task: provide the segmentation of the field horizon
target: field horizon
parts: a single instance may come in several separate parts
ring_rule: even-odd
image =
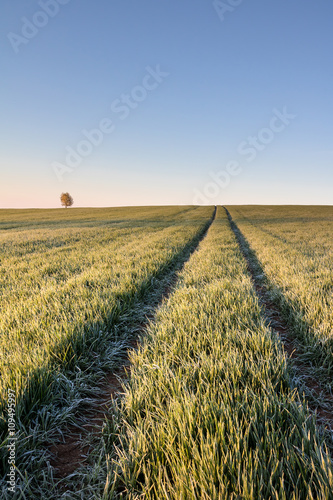
[[[72,206],[67,208],[71,210],[90,209],[115,209],[138,208],[145,208],[168,207],[183,207],[190,206],[195,207],[199,206],[203,207],[208,206],[213,206],[217,205],[214,203],[202,205],[190,204],[185,203],[183,204],[172,203],[168,204],[151,204],[119,205],[91,206]],[[284,203],[273,203],[275,204],[260,203],[230,204],[228,203],[224,206],[267,206],[278,207],[280,206],[293,207],[297,206],[302,207],[328,206],[329,207],[333,206],[333,204],[317,204],[311,203],[307,204],[301,203],[292,204]],[[0,211],[33,211],[31,212],[48,210],[52,211],[57,210],[66,210],[66,207],[19,207],[15,208],[11,207],[9,208],[3,207],[5,208],[0,208]]]

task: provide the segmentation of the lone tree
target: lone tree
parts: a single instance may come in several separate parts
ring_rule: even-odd
[[[61,205],[65,207],[66,208],[73,205],[74,202],[72,197],[68,192],[66,193],[62,193],[60,197],[61,203]]]

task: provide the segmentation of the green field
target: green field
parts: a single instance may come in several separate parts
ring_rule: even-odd
[[[214,207],[187,207],[138,207],[134,208],[0,211],[0,285],[1,289],[0,354],[2,415],[1,420],[1,470],[7,474],[7,422],[6,401],[8,388],[16,391],[17,458],[18,496],[8,495],[6,484],[2,482],[3,498],[36,498],[260,499],[333,499],[332,440],[309,407],[278,333],[269,325],[260,306],[245,260],[223,207],[218,207],[213,223]],[[302,349],[303,358],[326,389],[332,389],[333,362],[332,333],[333,207],[273,207],[227,207],[242,234],[261,277]],[[130,376],[124,382],[124,394],[110,402],[103,430],[94,443],[88,462],[69,478],[59,482],[50,465],[47,443],[60,441],[67,424],[82,421],[86,402],[105,375],[122,365],[132,338],[141,337],[140,349],[132,352]],[[150,326],[144,326],[148,314]]]

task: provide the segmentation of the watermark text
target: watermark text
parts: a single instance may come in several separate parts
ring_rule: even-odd
[[[16,398],[15,391],[8,389],[7,407],[8,413],[8,442],[7,446],[8,450],[8,457],[9,471],[7,475],[8,479],[7,478],[8,491],[14,493],[16,486],[16,443],[16,431],[15,414]]]
[[[245,158],[247,163],[253,162],[257,157],[258,153],[266,149],[269,144],[273,141],[277,134],[283,132],[286,128],[297,115],[289,113],[285,105],[280,112],[277,108],[273,108],[273,115],[270,120],[268,126],[262,128],[254,135],[248,136],[247,139],[238,144],[237,151],[240,156]],[[225,168],[217,172],[210,172],[209,175],[212,181],[207,183],[202,190],[194,189],[193,195],[193,205],[210,204],[211,200],[217,197],[222,189],[225,189],[230,183],[232,178],[239,175],[243,170],[241,161],[233,160],[228,162]]]
[[[95,149],[103,143],[105,137],[113,133],[116,128],[115,117],[122,121],[127,119],[134,110],[147,98],[148,94],[158,88],[161,83],[169,76],[169,73],[161,70],[160,65],[158,65],[154,68],[148,65],[146,68],[146,73],[140,85],[134,86],[130,92],[121,94],[120,97],[112,101],[110,108],[114,116],[113,118],[106,117],[100,120],[95,128],[80,130],[83,137],[75,146],[67,145],[65,149],[66,152],[64,162],[55,161],[51,163],[52,168],[59,181],[63,180],[64,175],[71,173],[82,163],[83,159],[91,155]]]

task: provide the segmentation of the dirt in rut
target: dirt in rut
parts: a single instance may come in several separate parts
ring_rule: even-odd
[[[227,209],[225,209],[228,217],[231,228],[235,235],[241,251],[245,260],[257,295],[267,320],[272,328],[278,333],[282,341],[288,357],[292,362],[296,373],[301,379],[305,387],[315,396],[316,402],[308,402],[311,411],[316,413],[319,422],[327,428],[333,431],[333,396],[325,390],[320,383],[311,373],[311,368],[301,357],[302,352],[300,348],[297,344],[287,323],[278,308],[271,300],[267,288],[262,282],[263,275],[258,276],[255,263],[250,258],[246,250],[247,243],[244,237],[232,218]]]
[[[55,478],[65,478],[87,462],[88,455],[90,450],[88,445],[84,445],[84,438],[88,435],[97,435],[100,433],[103,423],[108,412],[108,404],[112,398],[116,397],[116,395],[122,392],[122,385],[121,380],[125,379],[130,368],[129,363],[124,365],[114,373],[106,375],[105,378],[99,388],[101,392],[92,399],[90,408],[86,409],[86,417],[87,423],[82,425],[79,431],[76,426],[69,426],[64,435],[64,442],[55,444],[49,447],[49,451],[52,453],[53,457],[50,463],[55,469]]]

